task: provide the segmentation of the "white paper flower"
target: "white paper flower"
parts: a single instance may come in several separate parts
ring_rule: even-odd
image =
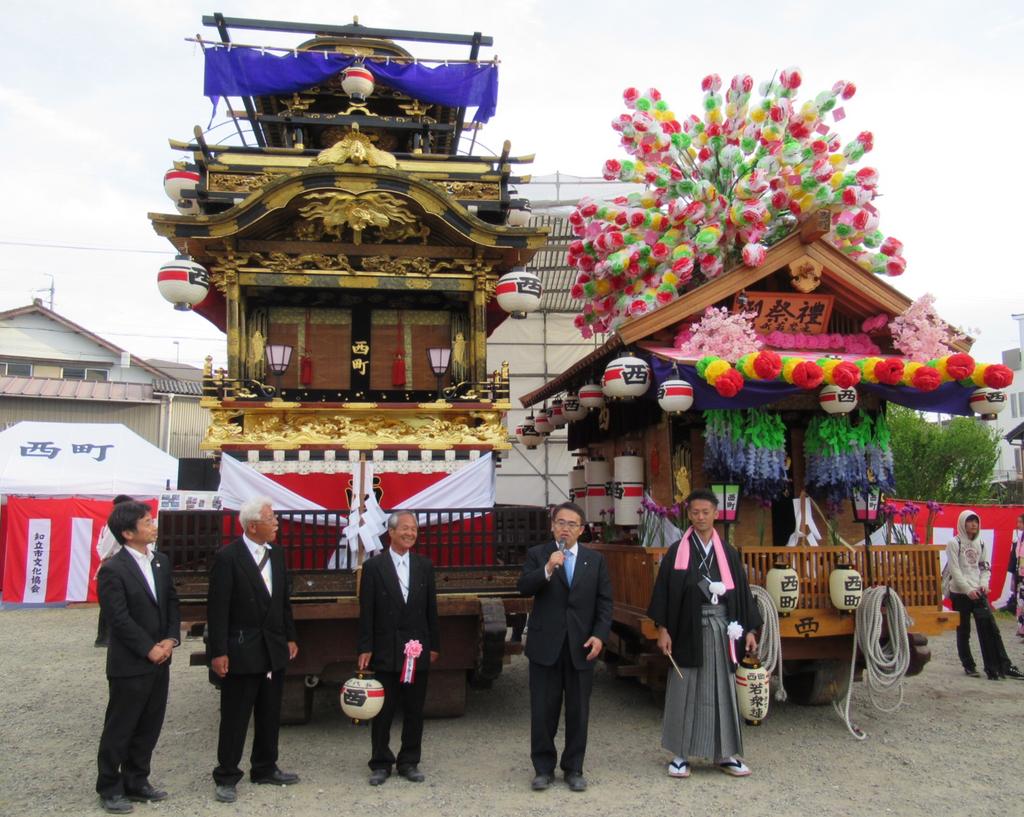
[[[727,628],[727,633],[729,638],[734,641],[742,637],[743,633],[743,628],[737,621],[731,621]]]

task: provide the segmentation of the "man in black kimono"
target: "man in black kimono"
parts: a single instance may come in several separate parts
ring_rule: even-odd
[[[737,550],[721,542],[714,528],[718,502],[714,493],[698,489],[687,498],[687,511],[691,525],[678,543],[670,548],[661,562],[648,613],[658,627],[658,648],[682,669],[682,678],[673,668],[668,672],[662,746],[675,754],[668,769],[670,777],[689,777],[689,757],[699,757],[714,761],[724,773],[740,777],[751,773],[740,758],[742,743],[734,680],[739,640],[749,653],[757,650],[756,630],[763,624],[747,582],[745,569]]]

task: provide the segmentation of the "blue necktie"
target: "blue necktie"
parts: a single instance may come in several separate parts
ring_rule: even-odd
[[[571,551],[567,550],[565,552],[565,557],[564,568],[567,582],[570,587],[572,586],[575,559],[574,555]]]

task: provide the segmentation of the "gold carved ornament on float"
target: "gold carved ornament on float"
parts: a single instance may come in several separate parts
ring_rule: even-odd
[[[342,191],[310,194],[306,199],[311,202],[300,208],[299,212],[309,223],[298,237],[303,238],[329,236],[341,241],[346,230],[352,230],[354,244],[361,245],[363,232],[370,229],[377,230],[377,243],[385,241],[400,241],[411,238],[419,238],[425,244],[429,233],[429,228],[421,224],[402,199],[387,192],[372,192],[358,195]],[[320,230],[321,236],[311,235],[311,226]]]

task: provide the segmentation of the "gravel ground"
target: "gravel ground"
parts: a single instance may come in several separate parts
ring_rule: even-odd
[[[661,814],[905,815],[1019,813],[1024,785],[1015,765],[1019,752],[1024,681],[995,682],[964,677],[956,658],[952,631],[932,640],[933,659],[922,675],[908,681],[904,706],[893,715],[872,709],[863,683],[854,687],[853,718],[869,735],[867,741],[854,741],[830,707],[806,708],[777,704],[763,726],[745,728],[746,758],[755,773],[745,780],[731,779],[715,769],[696,767],[688,781],[665,776],[666,754],[660,748],[660,712],[647,691],[633,682],[616,679],[599,666],[594,688],[586,772],[591,786],[585,794],[570,793],[560,781],[544,794],[529,791],[527,666],[517,657],[490,691],[471,691],[465,717],[427,722],[424,744],[426,782],[417,786],[395,777],[377,790],[366,785],[369,730],[351,725],[340,712],[335,694],[319,694],[312,724],[282,729],[280,767],[301,774],[301,784],[287,788],[239,785],[239,801],[232,806],[214,803],[210,773],[216,756],[217,698],[202,669],[188,667],[187,654],[198,645],[186,640],[173,663],[169,709],[153,763],[153,781],[172,793],[165,803],[136,806],[136,814],[169,817],[192,815],[324,815],[385,809],[418,816],[470,817],[476,815]],[[101,814],[94,790],[96,752],[106,698],[102,651],[93,647],[96,609],[7,610],[0,614],[0,735],[0,815]],[[1011,658],[1024,666],[1022,647],[1008,615],[999,619]]]

